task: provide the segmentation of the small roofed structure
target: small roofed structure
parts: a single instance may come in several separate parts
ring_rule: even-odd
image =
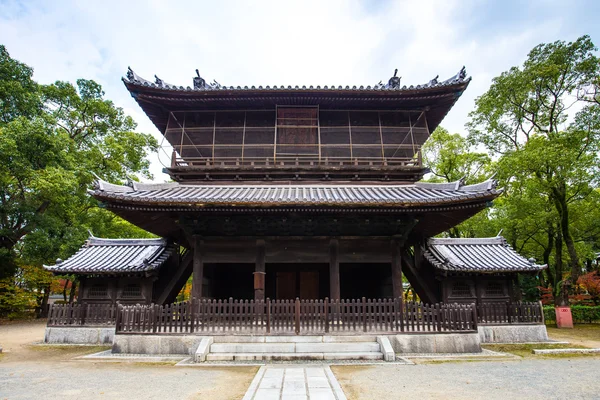
[[[112,239],[98,238],[91,236],[77,253],[65,260],[57,260],[57,264],[43,267],[56,274],[73,274],[78,276],[80,283],[78,302],[105,304],[118,302],[125,303],[152,303],[155,299],[154,283],[161,272],[162,267],[177,258],[176,247],[165,239]]]
[[[505,238],[498,236],[489,238],[429,238],[424,250],[424,257],[433,268],[437,277],[441,282],[442,298],[444,302],[461,302],[470,303],[474,302],[515,301],[519,300],[519,294],[513,287],[519,273],[530,273],[535,274],[548,266],[536,264],[533,259],[526,259],[509,246]]]

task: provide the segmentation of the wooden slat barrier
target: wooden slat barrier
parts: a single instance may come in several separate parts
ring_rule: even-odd
[[[491,302],[489,303],[481,303],[477,305],[477,318],[479,324],[497,325],[516,324],[543,324],[544,321],[541,302],[518,302],[514,303],[504,302]]]
[[[72,304],[52,304],[49,308],[48,319],[47,326],[108,326],[115,325],[117,310],[117,306],[113,304],[83,304],[76,303]]]
[[[414,333],[427,333],[474,332],[477,327],[477,314],[473,304],[439,304],[431,305],[413,302],[404,302],[400,299],[392,299],[310,300],[269,300],[263,301],[230,299],[224,300],[204,299],[200,301],[185,302],[163,305],[151,305],[119,306],[116,323],[116,332],[120,334],[152,333],[163,334],[174,334],[195,333],[216,335],[223,334],[332,334],[360,332],[371,333],[397,332]]]

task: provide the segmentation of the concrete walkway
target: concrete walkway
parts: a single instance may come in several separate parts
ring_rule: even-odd
[[[307,366],[297,365],[292,366],[275,365],[261,367],[251,384],[243,399],[244,400],[347,400],[338,382],[328,366],[324,365]]]

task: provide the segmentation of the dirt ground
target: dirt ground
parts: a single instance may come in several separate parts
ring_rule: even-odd
[[[175,367],[170,363],[156,364],[152,363],[108,362],[75,359],[75,357],[108,349],[110,347],[94,346],[36,346],[44,337],[45,321],[28,321],[0,325],[0,345],[3,349],[0,359],[0,399],[29,399],[33,398],[58,399],[100,398],[105,399],[196,399],[241,400],[257,371],[258,367]]]

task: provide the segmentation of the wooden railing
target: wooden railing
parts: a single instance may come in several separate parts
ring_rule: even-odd
[[[422,167],[422,159],[421,150],[417,148],[415,156],[373,157],[329,157],[314,155],[292,156],[286,156],[280,155],[272,157],[193,157],[190,156],[181,157],[174,151],[172,155],[171,164],[171,168],[189,167],[204,168],[211,167],[215,168],[230,167],[326,167],[408,167]]]
[[[544,324],[543,310],[541,302],[519,302],[515,303],[505,302],[491,302],[489,303],[481,303],[477,305],[477,311],[478,323],[484,325],[528,324]]]
[[[50,305],[47,326],[108,326],[115,325],[117,313],[117,306],[113,304],[83,304],[76,303],[72,304],[54,304]]]
[[[224,334],[301,334],[347,333],[358,332],[370,333],[395,332],[416,333],[423,332],[436,333],[469,332],[475,331],[477,326],[475,307],[470,304],[438,304],[430,305],[412,302],[403,303],[400,299],[364,299],[357,300],[268,300],[264,301],[244,300],[205,300],[164,305],[153,305],[119,306],[115,331],[120,334],[185,334],[194,333],[215,335]]]

